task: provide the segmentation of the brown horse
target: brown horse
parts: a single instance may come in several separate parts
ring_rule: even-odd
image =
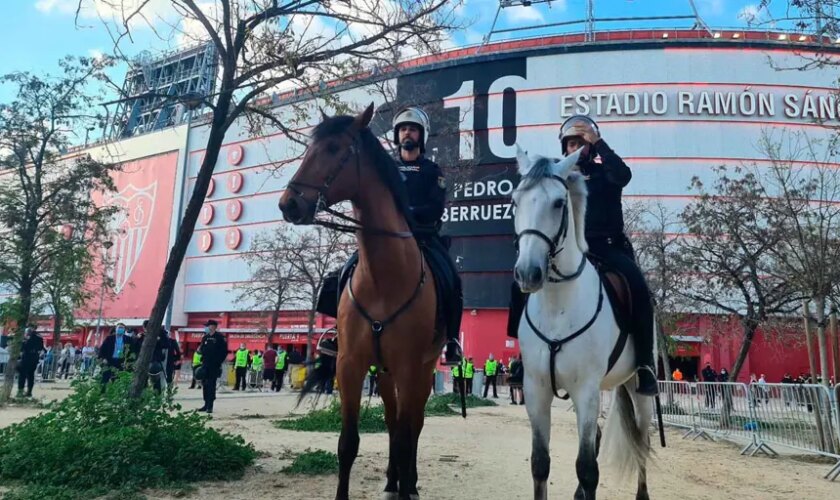
[[[424,409],[431,390],[434,369],[443,345],[444,327],[436,324],[436,297],[434,279],[412,234],[407,193],[395,163],[368,127],[374,111],[372,104],[358,116],[327,117],[315,128],[301,165],[281,198],[279,205],[285,220],[295,224],[316,224],[315,215],[321,211],[334,212],[328,207],[348,199],[353,205],[355,230],[359,253],[358,265],[341,298],[338,311],[339,348],[337,375],[341,396],[342,428],[338,446],[339,476],[336,499],[348,499],[350,471],[359,448],[358,421],[363,383],[370,364],[380,364],[379,390],[383,400],[390,441],[385,498],[419,498],[416,486],[418,441],[424,422]]]

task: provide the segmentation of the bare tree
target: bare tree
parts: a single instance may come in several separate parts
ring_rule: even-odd
[[[204,97],[205,103],[211,110],[204,157],[166,265],[149,322],[150,334],[146,336],[135,367],[131,396],[138,397],[146,385],[149,366],[156,338],[189,242],[192,236],[226,132],[241,117],[260,117],[289,136],[295,133],[286,125],[294,116],[278,116],[271,107],[257,104],[257,99],[270,90],[294,87],[316,90],[332,78],[345,78],[361,65],[359,61],[391,63],[391,55],[402,46],[430,52],[438,47],[451,24],[456,3],[445,0],[423,0],[331,2],[316,0],[216,0],[205,2],[194,0],[171,0],[170,4],[180,17],[182,23],[175,27],[170,39],[178,37],[196,41],[210,40],[219,56],[220,74],[216,94]],[[133,23],[143,20],[154,27],[156,18],[150,2],[130,0],[99,0],[122,14],[113,38],[118,51],[123,40],[130,39]],[[87,0],[79,0],[79,9],[83,8]]]
[[[289,262],[295,272],[298,284],[298,290],[301,294],[308,311],[307,316],[307,360],[312,360],[312,344],[315,322],[317,301],[326,276],[344,264],[350,256],[355,246],[355,240],[343,233],[327,230],[321,227],[314,227],[298,233],[288,239],[288,245],[284,248]]]
[[[819,348],[819,365],[823,383],[829,384],[829,348],[826,334],[832,288],[840,281],[840,208],[836,201],[840,198],[840,176],[836,169],[827,166],[828,162],[836,162],[833,153],[834,148],[800,133],[784,133],[778,134],[764,133],[760,142],[761,150],[770,161],[770,166],[756,173],[767,199],[766,204],[769,226],[775,233],[772,237],[775,244],[769,248],[775,265],[772,271],[798,291],[807,301],[802,305],[810,316],[810,302],[814,307],[817,337]],[[816,367],[812,365],[811,370],[816,376]]]
[[[248,310],[267,311],[270,315],[270,327],[267,332],[266,342],[270,343],[278,324],[280,312],[291,304],[300,303],[301,296],[298,286],[299,279],[297,270],[292,264],[289,249],[293,236],[288,226],[284,224],[272,230],[256,236],[253,241],[248,252],[242,255],[248,265],[251,275],[249,280],[236,285],[237,295],[236,302]]]
[[[654,302],[654,312],[656,317],[659,355],[662,361],[666,379],[670,381],[671,375],[669,357],[675,347],[670,335],[680,335],[679,322],[686,309],[684,297],[678,293],[682,271],[678,254],[682,225],[677,214],[669,210],[660,200],[651,204],[625,210],[625,214],[629,214],[632,241],[641,268],[645,274]]]
[[[115,187],[110,174],[116,167],[86,156],[64,157],[64,153],[77,138],[76,132],[101,119],[92,109],[98,97],[89,91],[89,85],[102,78],[109,61],[103,59],[67,58],[59,63],[63,73],[60,77],[40,77],[25,73],[16,73],[0,78],[0,82],[15,87],[15,96],[10,102],[0,105],[0,171],[4,174],[0,183],[0,227],[6,230],[0,241],[0,280],[16,293],[14,321],[18,330],[29,324],[38,283],[45,278],[54,266],[71,254],[77,256],[85,249],[83,239],[64,239],[60,233],[65,225],[80,224],[72,229],[80,235],[97,228],[102,228],[113,212],[100,206],[94,201],[93,194],[113,191]],[[17,359],[23,338],[20,332],[13,336],[0,402],[7,401],[11,393]]]
[[[686,270],[677,289],[680,294],[713,312],[723,312],[741,323],[741,346],[734,365],[730,370],[732,381],[736,380],[748,354],[757,329],[775,316],[792,312],[798,297],[786,281],[772,274],[772,246],[779,244],[779,234],[769,229],[765,194],[754,175],[738,167],[733,170],[734,176],[724,167],[717,167],[713,194],[706,191],[701,181],[695,177],[690,186],[700,197],[685,209],[681,216],[689,236],[679,240],[678,249],[682,268]]]

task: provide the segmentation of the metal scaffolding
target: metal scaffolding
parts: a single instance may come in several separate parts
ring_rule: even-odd
[[[691,12],[679,15],[657,16],[644,16],[610,17],[599,18],[595,16],[595,0],[586,0],[586,12],[584,17],[565,21],[518,26],[502,29],[496,29],[496,25],[502,9],[514,7],[531,7],[537,4],[547,4],[551,6],[552,0],[500,0],[495,16],[490,29],[484,37],[481,45],[478,49],[479,53],[483,46],[492,41],[493,35],[508,33],[539,30],[549,28],[558,28],[566,26],[584,25],[584,40],[588,42],[596,41],[596,26],[600,23],[625,22],[676,21],[693,21],[692,29],[699,29],[711,33],[709,27],[700,16],[696,8],[694,0],[686,0]]]
[[[107,132],[108,136],[115,139],[128,137],[172,126],[187,121],[186,107],[182,102],[184,96],[208,98],[214,93],[218,64],[218,57],[213,43],[208,43],[183,50],[165,54],[155,59],[147,50],[140,54],[126,76],[122,93],[123,98],[117,101],[117,106]],[[201,107],[195,111],[201,113]]]

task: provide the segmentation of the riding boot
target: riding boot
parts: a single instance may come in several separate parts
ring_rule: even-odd
[[[649,300],[641,300],[635,305],[635,327],[632,336],[636,355],[638,382],[637,393],[649,396],[655,396],[658,392],[655,361],[653,349],[654,341],[654,326],[652,305]]]
[[[517,282],[513,282],[511,286],[511,296],[509,306],[509,313],[507,325],[507,337],[516,338],[518,337],[519,324],[526,305],[527,303],[528,295],[522,292]]]

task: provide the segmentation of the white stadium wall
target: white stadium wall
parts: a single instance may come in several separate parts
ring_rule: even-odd
[[[599,123],[604,140],[632,167],[633,179],[625,191],[627,200],[660,200],[677,212],[691,199],[687,188],[693,175],[710,181],[713,166],[765,161],[757,145],[762,134],[780,130],[803,131],[817,139],[832,133],[815,122],[823,120],[836,125],[840,114],[833,93],[836,78],[831,70],[779,71],[770,65],[795,67],[805,63],[793,50],[770,42],[744,44],[680,41],[672,39],[642,44],[619,43],[548,47],[526,51],[495,52],[490,49],[478,56],[448,60],[412,70],[387,82],[393,96],[388,98],[372,86],[341,90],[341,99],[357,110],[373,101],[378,106],[374,132],[385,134],[395,109],[407,104],[420,104],[431,114],[433,134],[427,149],[441,165],[467,164],[470,168],[469,185],[452,185],[444,232],[454,236],[452,254],[461,258],[467,308],[506,308],[513,257],[511,215],[507,194],[514,181],[516,143],[533,154],[559,156],[558,130],[569,113],[586,112]],[[300,147],[280,135],[252,138],[243,120],[229,132],[214,177],[214,190],[206,202],[214,211],[211,221],[198,223],[183,272],[184,313],[236,311],[231,290],[236,283],[250,279],[241,254],[247,250],[254,235],[283,222],[276,202],[297,164],[278,165],[300,153]],[[195,125],[190,134],[189,172],[183,195],[188,197],[206,143],[207,125]]]

